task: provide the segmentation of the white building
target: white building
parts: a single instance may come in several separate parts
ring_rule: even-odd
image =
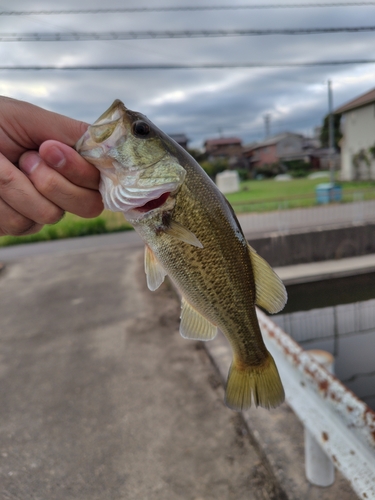
[[[342,114],[341,125],[343,136],[341,144],[341,176],[342,180],[364,179],[375,179],[375,88],[370,91],[349,102],[335,110],[334,114]]]

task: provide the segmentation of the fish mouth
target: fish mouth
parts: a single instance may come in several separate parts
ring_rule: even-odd
[[[143,205],[132,209],[138,212],[145,213],[160,207],[161,206],[166,202],[171,193],[167,192],[156,198],[149,201]]]
[[[107,153],[109,149],[115,147],[118,142],[127,136],[127,131],[124,125],[123,120],[126,115],[127,110],[123,103],[119,100],[115,100],[108,110],[99,117],[93,124],[89,126],[87,130],[74,146],[77,152],[88,160],[97,160]]]

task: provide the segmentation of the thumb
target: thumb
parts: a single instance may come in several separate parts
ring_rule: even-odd
[[[73,146],[88,128],[88,124],[68,117],[63,115],[38,108],[36,115],[34,115],[33,121],[35,124],[35,118],[39,120],[39,126],[35,128],[33,139],[38,146],[47,140],[56,140],[70,146]]]
[[[4,97],[1,97],[0,113],[9,120],[9,116],[12,116],[12,135],[15,135],[18,143],[26,149],[38,149],[41,143],[49,139],[57,140],[71,146],[83,135],[89,125],[81,121],[73,119],[63,115],[49,111],[29,103]]]

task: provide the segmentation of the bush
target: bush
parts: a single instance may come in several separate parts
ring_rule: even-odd
[[[310,162],[306,162],[303,160],[292,160],[290,161],[285,161],[284,164],[287,168],[287,172],[295,178],[306,177],[310,171],[311,171],[312,167]]]
[[[228,160],[223,158],[219,158],[214,160],[208,161],[203,161],[201,164],[202,167],[209,176],[213,179],[215,178],[217,174],[223,172],[223,171],[228,169]]]
[[[271,178],[281,173],[284,173],[285,171],[279,163],[274,163],[270,164],[267,164],[260,166],[256,168],[256,177],[261,176],[264,178]]]
[[[245,181],[249,179],[250,178],[249,171],[246,169],[236,169],[238,173],[240,180],[241,181]]]

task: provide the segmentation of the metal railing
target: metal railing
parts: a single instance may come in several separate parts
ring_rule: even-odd
[[[264,339],[277,364],[284,386],[288,403],[308,431],[335,465],[348,480],[354,490],[360,498],[375,498],[375,413],[362,401],[358,398],[335,377],[319,364],[288,335],[278,327],[262,312],[258,310],[258,316]]]

